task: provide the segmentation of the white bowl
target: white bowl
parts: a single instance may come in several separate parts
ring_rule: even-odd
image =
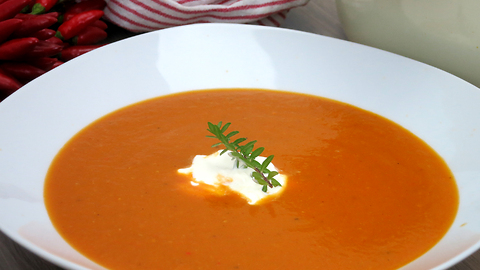
[[[0,103],[0,229],[20,244],[42,257],[68,269],[103,269],[74,250],[57,234],[48,217],[43,201],[43,185],[46,172],[57,151],[77,132],[91,122],[112,111],[135,102],[164,94],[188,90],[218,88],[261,88],[285,90],[313,94],[349,103],[382,115],[404,126],[429,144],[443,157],[454,173],[460,191],[460,204],[458,214],[451,228],[443,239],[432,250],[401,269],[443,269],[462,260],[480,247],[480,101],[479,89],[454,76],[424,64],[393,54],[353,43],[301,32],[260,26],[213,24],[204,24],[179,27],[141,35],[108,45],[64,64],[33,81]]]

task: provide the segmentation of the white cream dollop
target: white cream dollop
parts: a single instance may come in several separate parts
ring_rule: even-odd
[[[252,205],[267,197],[273,196],[277,196],[285,189],[287,177],[283,174],[279,174],[274,177],[282,186],[268,188],[267,192],[262,191],[262,185],[257,184],[252,178],[253,169],[241,165],[237,168],[235,161],[227,152],[220,156],[221,150],[210,155],[196,155],[190,167],[178,170],[179,173],[186,174],[191,174],[192,178],[191,184],[196,186],[202,183],[215,187],[219,187],[224,186],[239,194],[244,198]],[[279,171],[271,162],[266,168],[272,171]],[[260,156],[255,159],[261,163],[267,158]]]

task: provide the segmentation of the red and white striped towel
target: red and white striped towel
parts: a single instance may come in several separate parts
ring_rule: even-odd
[[[119,26],[133,32],[144,32],[156,30],[174,26],[197,23],[217,22],[230,23],[255,23],[263,25],[275,26],[279,26],[284,20],[288,11],[292,8],[306,4],[309,0],[107,0],[107,6],[104,11],[106,19]]]

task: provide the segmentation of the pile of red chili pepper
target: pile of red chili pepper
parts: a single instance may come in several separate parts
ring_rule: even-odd
[[[67,61],[101,46],[101,42],[107,38],[107,24],[101,20],[106,0],[0,0],[0,101],[30,81]]]

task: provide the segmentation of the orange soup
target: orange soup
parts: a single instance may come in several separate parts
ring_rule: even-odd
[[[120,109],[92,123],[71,139],[56,156],[46,178],[44,195],[49,216],[59,233],[76,249],[90,259],[109,269],[377,269],[383,270],[399,268],[425,253],[442,238],[453,222],[458,206],[458,192],[452,174],[442,159],[426,144],[404,128],[382,117],[347,104],[313,96],[276,91],[247,89],[230,89],[186,92],[152,99]],[[262,156],[275,155],[273,163],[289,179],[284,192],[276,198],[253,206],[237,194],[231,193],[221,196],[191,185],[189,177],[178,173],[177,169],[189,167],[194,156],[200,154],[208,155],[218,150],[210,147],[215,141],[207,137],[207,122],[216,123],[220,121],[233,123],[230,129],[266,148]]]

